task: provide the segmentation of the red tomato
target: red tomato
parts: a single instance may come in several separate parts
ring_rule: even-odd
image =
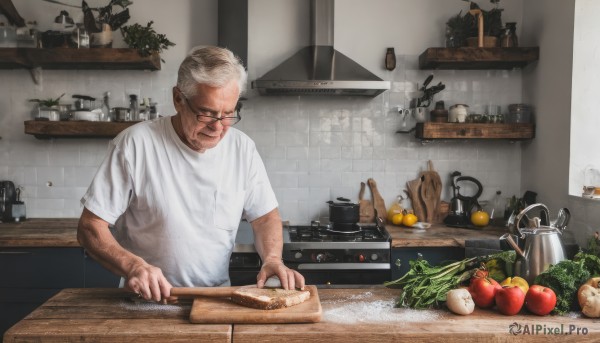
[[[469,286],[469,291],[476,305],[481,308],[488,308],[494,305],[494,301],[496,292],[502,288],[495,280],[487,277],[478,277],[472,279]]]
[[[529,289],[525,297],[525,305],[528,310],[533,313],[541,316],[549,314],[555,307],[556,303],[556,296],[553,290],[549,288],[538,285],[532,285]]]
[[[525,301],[525,295],[520,287],[514,286],[506,286],[498,290],[495,296],[495,301],[499,311],[505,315],[514,315],[518,313],[521,309]]]

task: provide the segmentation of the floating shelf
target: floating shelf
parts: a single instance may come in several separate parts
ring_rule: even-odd
[[[141,57],[136,49],[118,48],[88,48],[84,49],[68,48],[54,48],[50,49],[36,48],[0,48],[0,69],[13,69],[24,68],[29,69],[37,67],[44,69],[61,69],[65,70],[78,69],[103,70],[161,70],[161,62],[159,54],[155,53],[149,56]]]
[[[419,69],[447,69],[470,70],[505,69],[521,68],[539,59],[539,47],[525,47],[503,48],[498,47],[488,48],[460,47],[462,48],[429,48],[422,53],[419,57]]]
[[[139,122],[105,122],[83,121],[42,121],[31,120],[23,122],[25,127],[24,132],[34,136],[39,139],[56,138],[113,138],[122,131]]]
[[[415,134],[416,138],[424,140],[447,139],[493,139],[522,140],[533,139],[535,136],[535,125],[530,123],[509,124],[475,123],[449,123],[428,122],[417,124]]]

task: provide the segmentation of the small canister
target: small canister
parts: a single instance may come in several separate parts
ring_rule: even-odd
[[[464,123],[466,120],[468,114],[468,110],[469,106],[464,104],[455,104],[449,108],[448,122],[453,122]]]
[[[432,122],[448,122],[448,112],[445,108],[444,103],[444,101],[437,101],[435,105],[435,109],[430,112],[430,117]]]
[[[130,109],[125,107],[114,107],[113,110],[115,117],[115,121],[122,122],[129,121],[131,120],[130,113]]]

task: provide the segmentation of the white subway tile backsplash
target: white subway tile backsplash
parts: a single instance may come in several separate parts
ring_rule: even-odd
[[[375,98],[350,97],[286,96],[259,96],[255,90],[248,90],[242,111],[243,120],[236,126],[254,140],[265,165],[279,201],[282,218],[298,223],[308,224],[311,220],[328,218],[328,208],[325,202],[338,196],[357,197],[360,183],[373,176],[387,204],[405,189],[406,182],[415,179],[430,159],[444,182],[443,198],[449,200],[449,175],[454,169],[481,179],[484,184],[483,198],[491,197],[498,188],[508,196],[520,193],[521,143],[460,141],[422,143],[414,138],[414,134],[397,134],[396,130],[412,128],[415,124],[413,117],[407,118],[405,127],[396,106],[408,106],[411,98],[418,95],[421,84],[429,74],[434,73],[433,85],[442,82],[447,88],[435,96],[434,101],[444,100],[447,108],[456,103],[470,104],[473,110],[482,111],[486,104],[500,104],[505,112],[507,104],[521,101],[521,71],[419,70],[417,55],[397,55],[397,68],[392,72],[385,72],[386,79],[391,81],[392,89]],[[82,209],[79,202],[107,151],[109,139],[39,140],[22,133],[23,120],[31,118],[32,105],[27,99],[48,97],[64,91],[69,99],[73,93],[102,97],[104,91],[111,91],[111,106],[127,106],[130,92],[157,101],[162,115],[173,115],[172,88],[176,81],[176,73],[166,65],[164,71],[152,73],[137,71],[69,71],[43,70],[41,83],[34,86],[26,70],[0,70],[0,92],[11,96],[0,98],[0,175],[25,187],[24,196],[29,217],[78,217]],[[1,113],[14,113],[10,117]]]

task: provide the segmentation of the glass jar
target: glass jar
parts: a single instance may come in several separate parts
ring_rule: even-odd
[[[518,45],[518,39],[516,33],[516,23],[512,22],[508,22],[510,23],[506,23],[506,25],[501,36],[500,45],[502,47],[517,47]]]
[[[14,27],[3,22],[0,22],[0,47],[17,47],[17,42],[16,31]]]

